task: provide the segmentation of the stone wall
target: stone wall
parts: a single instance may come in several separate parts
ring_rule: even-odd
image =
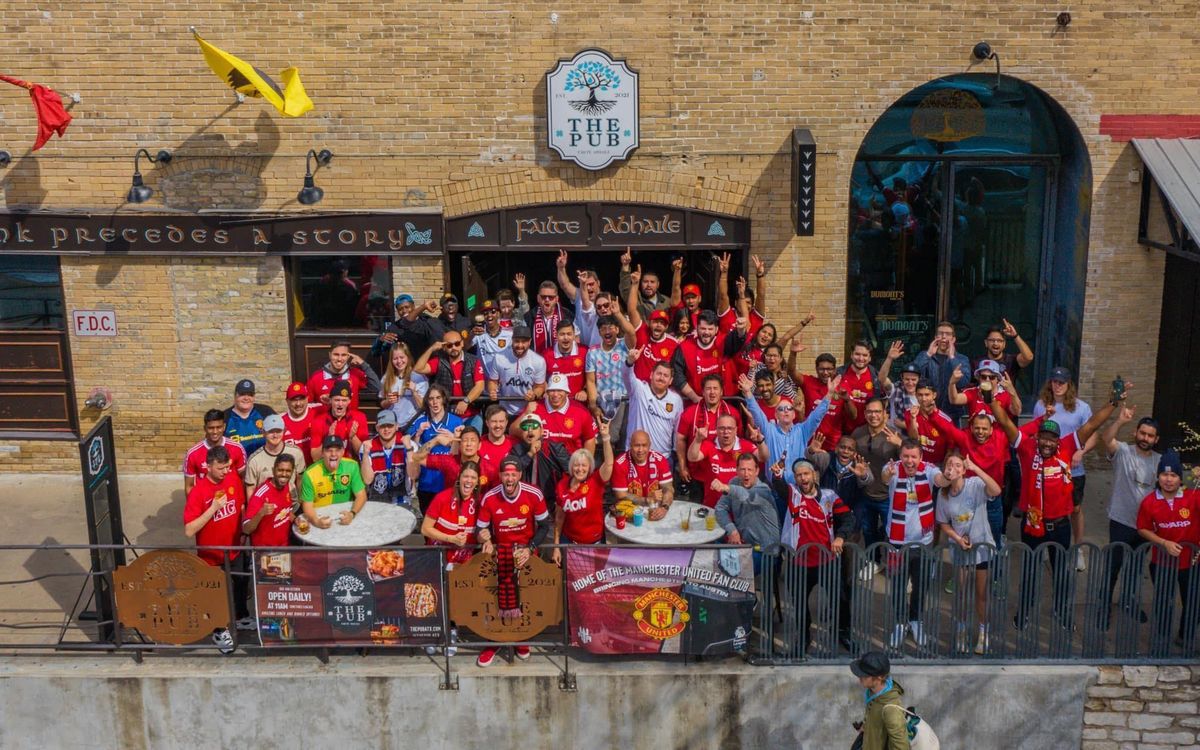
[[[1142,666],[1130,667],[1102,666],[1096,682],[1088,687],[1085,709],[1082,750],[1194,750],[1200,747],[1200,714],[1197,709],[1200,704],[1200,666]]]

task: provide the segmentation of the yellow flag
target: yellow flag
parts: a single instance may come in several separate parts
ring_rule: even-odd
[[[237,92],[250,97],[264,98],[285,116],[299,117],[313,108],[313,103],[306,94],[297,68],[291,67],[281,71],[280,78],[283,82],[283,89],[267,74],[237,57],[209,44],[194,31],[194,35],[202,50],[207,64],[218,77]]]

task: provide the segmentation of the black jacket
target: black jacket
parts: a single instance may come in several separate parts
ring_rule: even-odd
[[[530,455],[528,445],[523,442],[516,442],[510,454],[520,462],[523,481],[536,487],[542,492],[548,508],[553,509],[556,499],[556,490],[559,479],[569,470],[569,454],[561,443],[543,440],[543,449],[535,456]],[[537,463],[537,482],[533,481],[533,469],[535,459]]]

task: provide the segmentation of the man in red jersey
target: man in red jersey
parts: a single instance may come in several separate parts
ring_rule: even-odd
[[[758,446],[745,439],[737,437],[736,422],[731,415],[724,415],[717,420],[715,439],[708,440],[708,429],[698,428],[687,452],[687,458],[692,476],[704,486],[703,504],[710,508],[714,508],[722,493],[719,486],[728,484],[736,474],[737,458],[742,453],[756,454]]]
[[[231,570],[239,560],[238,553],[208,548],[237,546],[241,538],[240,517],[245,501],[244,489],[240,476],[231,469],[230,453],[227,446],[219,445],[208,449],[205,460],[207,467],[206,474],[196,479],[194,485],[187,494],[184,511],[184,532],[187,537],[196,539],[198,556],[211,566],[223,566],[228,555]],[[240,629],[246,628],[248,616],[247,598],[249,582],[247,576],[231,576],[234,590],[235,615]],[[213,641],[223,653],[231,653],[235,647],[227,628],[216,628],[213,633]]]
[[[990,391],[992,398],[997,399],[1011,416],[1016,417],[1020,415],[1022,406],[1019,396],[999,364],[994,360],[985,359],[980,361],[975,370],[974,377],[978,384],[959,391],[958,384],[963,381],[964,375],[961,369],[956,369],[950,377],[948,399],[951,404],[966,407],[965,412],[970,418],[979,413],[990,414],[990,408],[984,398],[984,393]]]
[[[560,321],[556,335],[556,345],[544,354],[548,379],[557,373],[566,378],[569,394],[572,399],[586,403],[587,395],[585,384],[585,367],[588,348],[576,342],[576,332],[574,324],[568,321]]]
[[[328,410],[323,411],[312,419],[309,430],[311,462],[316,462],[320,460],[324,438],[329,435],[336,435],[349,447],[352,455],[358,455],[362,444],[369,436],[366,415],[352,407],[351,389],[348,383],[339,382],[330,390],[330,402]]]
[[[1182,486],[1183,466],[1176,451],[1166,450],[1159,461],[1157,487],[1142,500],[1137,515],[1138,534],[1153,545],[1150,569],[1151,578],[1154,582],[1154,611],[1158,614],[1156,631],[1151,646],[1151,653],[1156,656],[1167,656],[1176,589],[1180,591],[1182,610],[1175,642],[1189,652],[1194,646],[1198,616],[1193,600],[1197,594],[1191,582],[1200,548],[1200,494],[1195,490],[1184,490]]]
[[[505,458],[500,465],[500,484],[483,496],[476,520],[477,536],[485,555],[496,555],[499,610],[502,618],[519,617],[521,610],[516,588],[516,571],[523,567],[550,533],[550,516],[542,494],[536,487],[521,481],[521,465],[516,459]],[[478,657],[476,665],[487,668],[494,660],[497,648],[486,648]],[[530,655],[529,646],[518,646],[515,653],[519,659],[526,660]]]
[[[590,411],[579,402],[571,399],[567,378],[560,373],[549,377],[544,400],[535,405],[531,405],[527,412],[537,414],[540,418],[544,427],[544,440],[562,444],[568,456],[581,447],[594,454],[596,445],[597,428],[595,420]],[[515,418],[509,432],[516,438],[523,434],[520,425],[522,417]]]
[[[673,478],[669,461],[665,456],[652,450],[650,436],[646,431],[638,430],[631,435],[629,449],[615,460],[611,486],[617,500],[628,500],[638,505],[649,505],[653,502],[659,503],[659,508],[651,512],[650,520],[659,520],[665,515],[674,498]]]
[[[216,409],[210,409],[205,414],[203,419],[205,438],[187,451],[183,464],[185,494],[191,491],[198,478],[205,476],[208,470],[207,457],[208,451],[215,447],[225,447],[230,456],[233,471],[240,476],[245,472],[246,458],[244,450],[239,444],[228,439],[224,435],[226,420],[223,412]]]
[[[241,532],[249,536],[251,547],[284,547],[290,545],[290,528],[294,520],[293,507],[292,482],[295,469],[295,460],[291,455],[283,453],[275,458],[271,477],[260,484],[248,498]]]
[[[478,430],[470,426],[462,426],[453,433],[443,432],[424,446],[410,453],[410,475],[414,475],[418,467],[426,467],[442,474],[444,487],[451,487],[457,480],[462,466],[468,463],[474,463],[481,466],[482,458],[480,451],[483,440]],[[481,467],[478,473],[477,485],[482,493],[491,488],[497,479],[500,457],[495,460],[495,468],[489,476]],[[432,448],[437,445],[451,446],[454,450],[450,453],[432,453]]]
[[[966,431],[957,428],[943,412],[935,411],[931,418],[932,425],[948,438],[952,445],[971,459],[972,465],[989,476],[1003,488],[1005,482],[1006,466],[1011,457],[1007,438],[1002,430],[994,429],[993,418],[990,413],[977,413],[971,417]],[[994,542],[998,545],[1002,543],[1006,518],[1004,513],[1002,496],[988,497],[987,506],[988,518]],[[969,468],[965,474],[972,477],[976,472]]]
[[[307,389],[304,383],[298,382],[292,382],[286,390],[285,399],[288,408],[282,415],[284,422],[284,443],[299,448],[304,456],[311,456],[311,440],[309,432],[312,419],[319,410],[308,402]]]
[[[913,406],[906,415],[906,428],[909,437],[917,442],[921,447],[924,461],[935,464],[941,464],[950,445],[949,437],[933,424],[933,415],[940,412],[937,407],[937,391],[929,381],[920,381],[916,389],[917,405]],[[942,418],[949,419],[947,415],[941,413]]]
[[[640,312],[639,283],[642,273],[640,265],[630,274],[631,282],[627,300],[627,317],[618,319],[626,336],[626,344],[630,350],[639,349],[641,353],[633,368],[633,374],[637,379],[648,383],[654,366],[659,362],[670,362],[679,342],[667,334],[670,322],[670,315],[665,310],[652,310],[644,322]]]
[[[681,342],[672,358],[673,384],[684,398],[694,403],[701,402],[702,381],[707,374],[719,374],[723,379],[723,387],[726,393],[734,393],[735,386],[732,380],[735,370],[729,358],[737,351],[731,349],[727,335],[718,331],[716,316],[711,310],[704,310],[697,316],[696,335],[687,337]],[[736,339],[744,340],[747,323],[746,318],[739,318]]]
[[[837,365],[835,357],[828,353],[819,354],[815,361],[816,376],[801,373],[797,368],[796,360],[799,353],[804,348],[798,337],[792,340],[789,349],[788,369],[804,397],[803,404],[796,404],[807,408],[797,410],[797,418],[806,417],[809,409],[814,408],[828,393],[831,382],[837,374]],[[843,399],[839,397],[830,398],[828,410],[817,430],[818,447],[828,452],[834,451],[842,433],[843,415]]]
[[[351,344],[346,341],[338,341],[331,346],[328,363],[313,373],[307,383],[308,399],[310,403],[329,405],[331,398],[330,393],[336,383],[345,382],[350,386],[351,408],[358,409],[360,392],[365,388],[370,395],[378,394],[381,389],[380,379],[368,363],[359,356],[351,353]]]
[[[493,404],[485,412],[485,427],[479,449],[481,476],[481,487],[487,477],[487,487],[491,488],[498,480],[500,462],[511,453],[515,442],[508,434],[508,414],[501,405]]]
[[[738,411],[724,402],[723,376],[715,374],[705,376],[701,388],[702,398],[701,402],[688,405],[684,410],[677,427],[675,443],[677,462],[681,479],[686,482],[691,482],[690,474],[687,470],[687,447],[693,441],[697,427],[703,427],[711,434],[716,434],[716,424],[719,417],[729,415],[735,419],[736,427],[736,434],[742,434],[742,420]]]
[[[1074,433],[1063,436],[1058,424],[1049,418],[1054,414],[1053,405],[1048,405],[1046,414],[1018,428],[999,401],[993,400],[990,405],[997,423],[1009,439],[1021,469],[1021,487],[1019,507],[1024,513],[1021,540],[1034,551],[1043,544],[1054,543],[1049,552],[1054,593],[1054,608],[1059,624],[1070,629],[1072,602],[1068,600],[1067,578],[1058,567],[1064,562],[1058,557],[1071,546],[1070,516],[1074,508],[1074,491],[1071,469],[1072,456],[1108,419],[1127,394],[1123,391],[1117,394]],[[1016,624],[1021,629],[1027,625],[1029,608],[1034,605],[1032,593],[1036,566],[1028,566],[1022,581],[1021,598]]]

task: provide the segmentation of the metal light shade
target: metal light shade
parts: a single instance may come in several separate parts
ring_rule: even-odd
[[[127,195],[127,202],[139,204],[148,201],[151,197],[154,191],[149,187],[144,185],[142,176],[140,171],[134,173],[131,187]]]
[[[324,193],[323,189],[315,186],[313,176],[309,174],[305,176],[304,186],[298,194],[297,198],[299,202],[304,205],[314,205],[322,200]]]
[[[0,167],[6,167],[11,163],[12,159],[11,155],[8,151],[0,150]]]
[[[974,46],[972,52],[972,56],[976,59],[981,61],[989,59],[992,55],[993,51],[989,43],[985,41],[981,41]]]

